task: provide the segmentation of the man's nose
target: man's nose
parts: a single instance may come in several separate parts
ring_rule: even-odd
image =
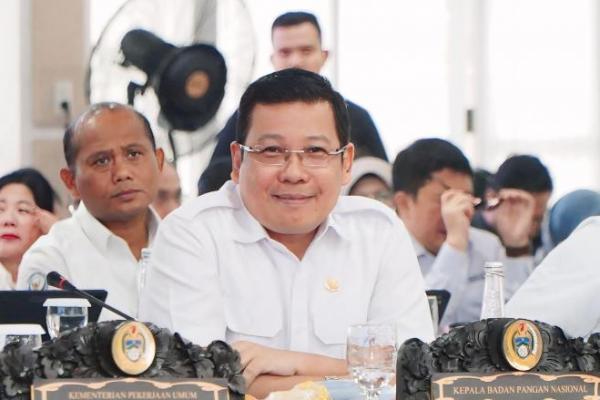
[[[304,63],[304,57],[299,53],[301,52],[294,52],[289,56],[288,61],[288,67],[291,68],[302,68],[302,67]]]
[[[121,157],[115,157],[113,164],[113,179],[117,182],[125,180],[131,179],[131,173],[130,166],[127,161],[127,160]]]
[[[302,159],[302,154],[296,153],[289,153],[284,165],[281,167],[280,178],[283,181],[294,182],[298,182],[307,180],[308,176],[306,168],[303,164]]]

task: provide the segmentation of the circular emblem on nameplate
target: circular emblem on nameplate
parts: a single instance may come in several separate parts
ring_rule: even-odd
[[[123,372],[129,375],[139,375],[146,371],[151,365],[154,360],[156,351],[156,344],[152,333],[147,326],[142,323],[134,321],[129,321],[123,323],[116,329],[112,338],[111,349],[113,359],[117,367]]]
[[[533,322],[526,320],[519,319],[512,322],[505,326],[502,341],[503,354],[509,365],[519,371],[528,371],[535,367],[539,362],[541,358],[543,350],[543,340],[539,329]]]

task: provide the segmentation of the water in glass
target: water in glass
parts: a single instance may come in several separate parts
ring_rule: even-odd
[[[393,379],[395,372],[396,348],[396,334],[394,325],[354,325],[349,327],[347,343],[347,359],[349,371],[364,393],[366,399],[371,400],[377,399],[382,388],[390,384]]]
[[[62,298],[47,299],[44,304],[47,308],[46,317],[47,331],[51,338],[58,337],[67,331],[87,325],[88,319],[88,309],[91,305],[86,299]]]

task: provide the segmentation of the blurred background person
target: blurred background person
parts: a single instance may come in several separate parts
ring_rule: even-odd
[[[162,170],[159,176],[158,183],[158,192],[156,197],[152,204],[153,208],[157,212],[161,219],[164,219],[166,215],[181,205],[182,199],[182,192],[180,180],[175,166],[171,163],[165,162]]]
[[[600,216],[600,193],[592,190],[580,189],[571,192],[563,196],[553,205],[548,214],[548,230],[551,246],[555,247],[563,241],[586,219],[593,216]]]
[[[492,177],[492,173],[485,169],[481,168],[478,168],[473,171],[473,184],[474,196],[481,199],[485,202],[485,196],[487,188],[488,188],[489,182]]]
[[[49,183],[39,171],[31,168],[23,168],[0,177],[0,290],[9,290],[15,288],[19,266],[23,255],[26,251],[41,235],[46,234],[54,222],[58,219],[54,212],[58,197]]]
[[[450,292],[451,297],[441,322],[442,326],[478,320],[481,312],[485,275],[484,266],[487,261],[501,261],[504,265],[504,296],[507,300],[528,277],[533,268],[531,258],[512,257],[506,253],[498,237],[490,232],[475,228],[470,225],[478,200],[473,194],[473,173],[468,160],[459,148],[446,140],[435,138],[427,138],[418,140],[400,152],[393,163],[394,202],[397,213],[404,222],[413,240],[413,244],[427,289],[442,289]],[[515,224],[515,220],[509,220],[506,224]],[[528,232],[523,229],[525,240]]]
[[[368,197],[382,202],[392,208],[394,208],[393,202],[392,183],[392,167],[390,163],[379,158],[373,157],[363,157],[355,160],[352,167],[350,182],[342,188],[341,194]]]
[[[201,175],[197,183],[198,195],[199,196],[206,193],[219,190],[224,183],[230,180],[231,170],[231,157],[220,157],[217,159],[212,161],[206,168]]]
[[[279,15],[273,22],[271,28],[271,36],[272,52],[270,58],[272,66],[275,71],[291,68],[298,68],[319,74],[329,56],[329,51],[322,48],[322,34],[319,22],[314,14],[301,11],[293,11]],[[346,103],[351,125],[350,138],[356,149],[356,158],[364,156],[373,156],[387,160],[387,155],[378,131],[369,112],[362,107],[346,99]],[[231,160],[230,150],[230,143],[235,140],[236,123],[238,112],[236,111],[229,119],[217,136],[217,143],[209,163],[211,165],[220,158],[225,157]],[[227,166],[227,175],[231,172],[231,162]]]
[[[475,213],[472,222],[472,226],[492,232],[499,237],[506,249],[507,255],[512,257],[527,256],[533,256],[542,245],[541,234],[541,225],[547,209],[547,205],[553,189],[553,183],[549,172],[545,165],[536,157],[531,155],[516,155],[506,159],[491,178],[489,187],[486,191],[486,201],[489,207]],[[498,202],[496,207],[491,207],[492,200]],[[538,261],[543,257],[543,253],[536,257]]]

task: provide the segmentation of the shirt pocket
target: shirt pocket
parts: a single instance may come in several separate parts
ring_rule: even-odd
[[[282,315],[279,301],[260,299],[246,300],[238,298],[225,298],[225,318],[230,337],[234,340],[251,340],[254,338],[263,338],[267,339],[276,337],[282,331]]]

